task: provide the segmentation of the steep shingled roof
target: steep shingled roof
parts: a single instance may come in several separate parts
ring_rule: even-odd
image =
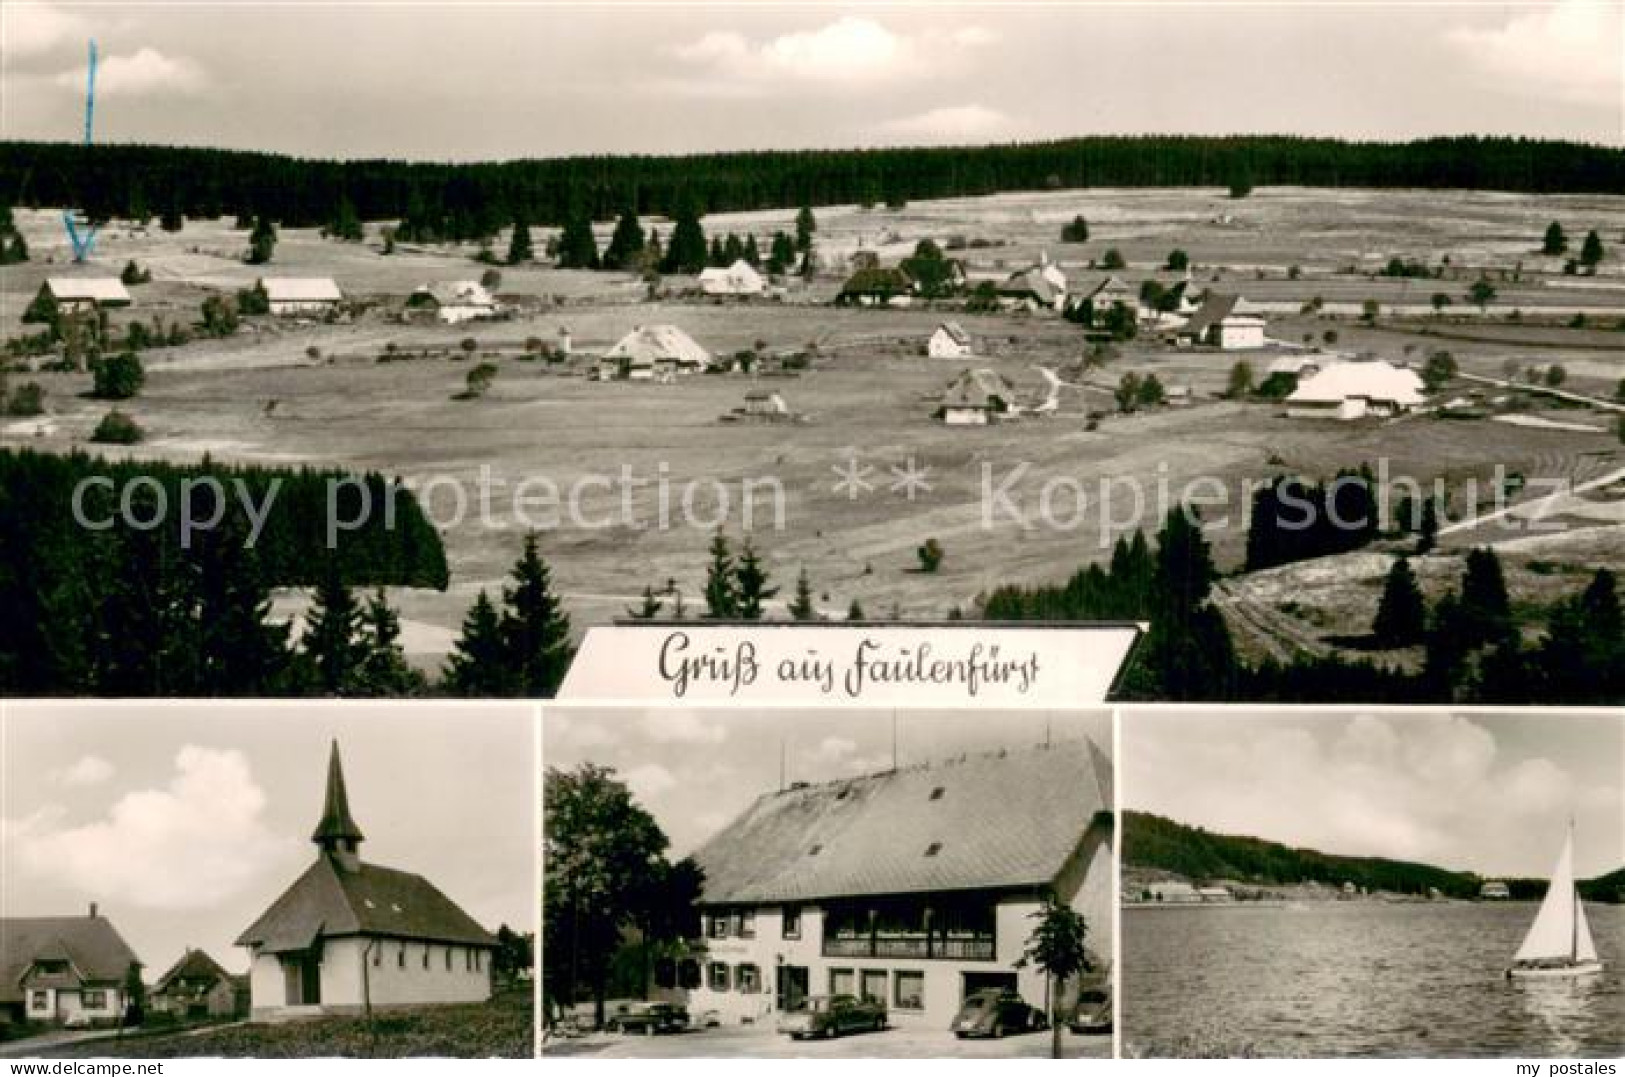
[[[200,949],[190,949],[156,981],[153,989],[155,993],[162,993],[178,981],[232,981],[232,976],[206,952]]]
[[[1049,746],[975,755],[871,776],[767,793],[693,855],[705,872],[703,904],[803,901],[830,897],[1043,886],[1052,882],[1074,854],[1100,813],[1112,811],[1111,764],[1091,740],[1068,740]]]
[[[1397,367],[1384,360],[1329,363],[1311,377],[1305,378],[1287,398],[1288,404],[1332,404],[1357,398],[1412,407],[1424,404],[1423,381],[1417,373],[1404,367]]]
[[[946,408],[1008,408],[1013,402],[1015,395],[1015,386],[1003,375],[986,367],[963,371],[945,390],[942,399],[942,406]]]
[[[318,938],[368,934],[397,938],[494,947],[495,939],[449,898],[420,875],[362,863],[357,871],[342,870],[323,854],[235,941],[238,946],[257,946],[274,953],[308,949]]]
[[[651,365],[660,361],[675,361],[681,363],[709,366],[712,361],[711,355],[683,330],[673,325],[639,326],[627,334],[612,348],[601,357],[606,360],[628,360],[634,365]]]
[[[23,1001],[23,981],[34,961],[43,958],[69,961],[69,980],[74,987],[81,983],[117,984],[122,982],[132,964],[139,964],[139,959],[107,919],[99,915],[0,919],[0,1003]]]

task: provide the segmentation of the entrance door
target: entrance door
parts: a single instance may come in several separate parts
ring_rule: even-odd
[[[808,967],[787,965],[779,967],[777,986],[777,1008],[782,1012],[790,1012],[800,1009],[810,992],[810,976]]]
[[[320,982],[320,960],[315,954],[307,953],[283,955],[286,1004],[290,1006],[319,1005],[321,1000]]]

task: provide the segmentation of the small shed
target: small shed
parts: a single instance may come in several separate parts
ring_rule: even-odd
[[[972,341],[968,333],[956,322],[946,322],[939,325],[927,342],[927,355],[932,358],[960,359],[968,357],[972,354]]]
[[[47,279],[42,290],[59,313],[70,314],[131,306],[132,298],[121,280],[116,277],[79,277],[69,278],[53,277]]]
[[[455,324],[495,316],[498,308],[496,300],[485,286],[477,281],[463,280],[428,284],[418,287],[409,298],[407,305],[412,310],[431,312],[444,324]]]
[[[716,297],[742,297],[762,295],[766,291],[767,281],[747,260],[739,259],[727,267],[713,267],[703,270],[699,276],[700,289],[705,295]]]
[[[937,414],[946,425],[989,425],[1013,410],[1015,397],[1014,385],[1001,374],[989,368],[978,368],[966,371],[948,385],[944,392]]]

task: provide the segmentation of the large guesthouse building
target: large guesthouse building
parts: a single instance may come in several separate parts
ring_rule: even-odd
[[[250,951],[251,1016],[257,1020],[361,1012],[365,1009],[485,1001],[492,994],[492,956],[497,941],[449,898],[422,876],[362,862],[357,851],[364,835],[351,816],[337,743],[330,755],[324,810],[312,838],[319,850],[315,862],[236,941]]]
[[[700,909],[704,938],[686,975],[690,1011],[716,1011],[725,1023],[757,1021],[797,1008],[811,995],[846,994],[882,999],[895,1025],[946,1029],[966,996],[985,987],[1016,990],[1034,1006],[1046,1004],[1044,976],[1021,959],[1046,895],[1070,905],[1086,918],[1094,967],[1104,970],[1112,952],[1111,763],[1090,740],[1068,740],[1041,747],[988,753],[766,794],[694,854],[705,873]]]

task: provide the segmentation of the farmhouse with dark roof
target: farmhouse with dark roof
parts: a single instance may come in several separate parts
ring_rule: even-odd
[[[125,990],[132,969],[139,970],[141,962],[115,928],[92,903],[86,916],[0,918],[0,1024],[24,1021],[65,1024],[118,1024],[129,1000]]]
[[[1085,916],[1094,967],[1104,971],[1112,954],[1112,821],[1111,763],[1092,742],[1073,739],[1042,747],[990,753],[766,794],[694,854],[705,874],[700,906],[705,940],[682,979],[700,985],[687,998],[691,1011],[716,1010],[725,1022],[761,1021],[772,1013],[794,1010],[810,995],[848,994],[883,999],[896,1025],[945,1029],[968,994],[986,988],[1016,990],[1032,1005],[1045,1002],[1044,976],[1021,959],[1046,894],[1073,907]]]
[[[250,987],[253,1018],[273,1019],[391,1007],[483,1001],[491,997],[494,938],[434,885],[420,876],[362,862],[357,851],[364,836],[351,815],[336,741],[330,757],[324,810],[311,839],[320,849],[315,861],[236,941],[251,954]]]

